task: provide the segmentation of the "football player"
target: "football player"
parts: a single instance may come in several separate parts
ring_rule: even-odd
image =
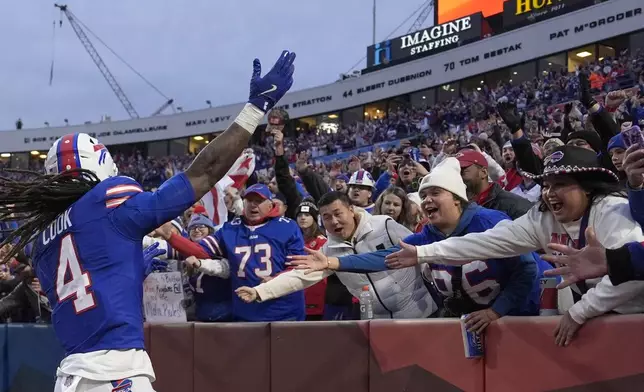
[[[46,175],[32,174],[32,179],[21,182],[1,180],[0,221],[14,214],[24,219],[24,223],[4,240],[0,246],[18,240],[2,261],[7,261],[34,238],[33,264],[39,280],[53,308],[53,325],[56,334],[67,352],[57,371],[56,392],[108,392],[128,385],[135,391],[150,392],[155,375],[144,345],[142,299],[142,285],[145,273],[142,244],[143,237],[164,223],[180,215],[214,187],[241,154],[262,118],[292,86],[295,54],[285,50],[270,71],[262,78],[260,61],[256,59],[253,64],[249,101],[227,130],[206,146],[184,172],[169,179],[156,192],[144,192],[140,184],[128,177],[118,176],[117,169],[106,147],[94,138],[82,133],[66,135],[56,141],[48,153],[45,163]]]

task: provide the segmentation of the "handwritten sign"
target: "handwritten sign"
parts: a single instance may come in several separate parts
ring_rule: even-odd
[[[187,321],[185,309],[182,305],[184,297],[181,275],[181,272],[171,272],[167,273],[151,273],[144,282],[143,301],[146,321],[150,323],[179,323]]]

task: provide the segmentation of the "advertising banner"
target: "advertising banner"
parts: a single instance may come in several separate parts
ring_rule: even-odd
[[[600,2],[603,0],[509,0],[504,3],[503,25],[505,29],[515,28],[534,23],[571,12]]]
[[[434,26],[382,42],[367,48],[367,68],[376,67],[384,67],[397,64],[444,51],[458,46],[462,43],[480,39],[482,28],[482,13],[472,15]]]

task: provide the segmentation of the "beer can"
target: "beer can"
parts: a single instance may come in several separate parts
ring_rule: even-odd
[[[465,319],[467,315],[463,315],[460,319],[463,341],[464,345],[465,357],[469,359],[480,358],[484,357],[484,339],[482,334],[476,333],[468,331],[465,324]]]
[[[557,297],[558,291],[556,287],[557,285],[557,279],[553,277],[547,278],[541,278],[540,281],[540,310],[539,314],[542,316],[549,316],[558,315],[558,299]]]

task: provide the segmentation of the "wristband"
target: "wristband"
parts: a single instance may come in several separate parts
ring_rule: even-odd
[[[247,103],[239,114],[234,121],[236,123],[240,126],[246,130],[252,135],[255,131],[260,122],[263,118],[265,113],[253,105],[254,104]]]

